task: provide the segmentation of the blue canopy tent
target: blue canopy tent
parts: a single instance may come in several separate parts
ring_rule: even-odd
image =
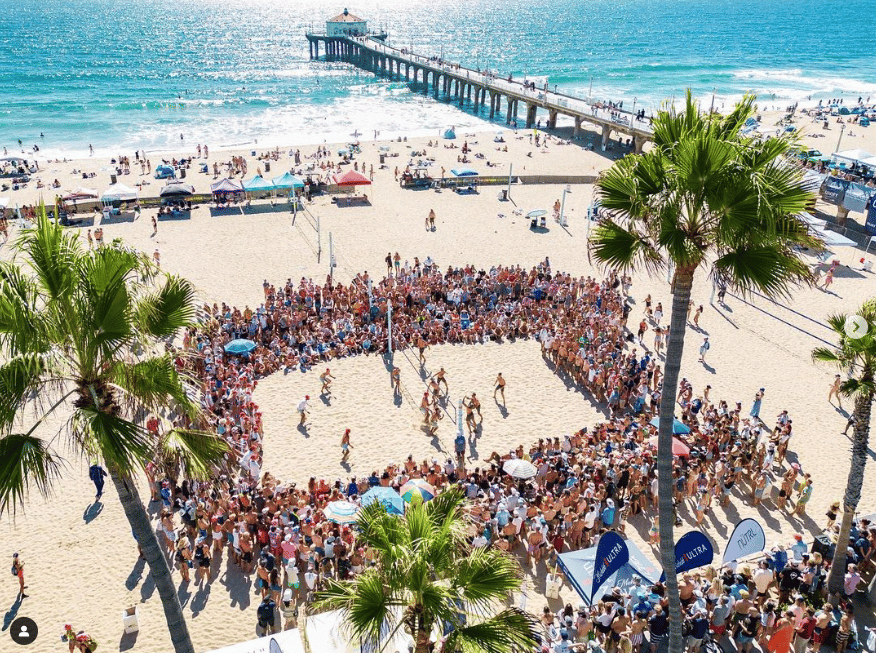
[[[174,168],[168,165],[163,164],[155,167],[154,176],[156,179],[160,179],[175,178],[175,172]]]
[[[265,179],[261,175],[257,175],[250,179],[243,181],[243,186],[248,195],[253,193],[260,194],[273,193],[276,189],[271,180]]]
[[[630,540],[625,540],[629,553],[629,562],[612,575],[608,577],[594,598],[598,598],[616,586],[625,591],[633,585],[633,575],[641,576],[643,586],[649,586],[655,583],[660,578],[661,572],[660,568],[654,563]],[[558,556],[558,562],[566,577],[587,605],[591,604],[592,583],[597,547],[563,553]]]
[[[443,133],[443,138],[448,139],[455,139],[456,137],[455,131],[453,127],[446,129]]]
[[[304,188],[304,182],[287,171],[283,175],[276,177],[272,180],[273,186],[277,189],[293,189]]]
[[[450,170],[451,174],[457,177],[476,177],[480,174],[478,172],[470,168],[455,168]]]

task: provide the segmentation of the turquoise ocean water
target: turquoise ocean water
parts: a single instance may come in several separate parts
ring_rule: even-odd
[[[847,102],[876,95],[876,58],[872,57],[873,9],[861,0],[661,0],[361,0],[330,3],[314,0],[32,0],[0,0],[0,145],[18,151],[17,140],[41,146],[43,155],[83,155],[91,142],[98,154],[179,148],[182,133],[187,147],[206,142],[213,148],[258,144],[318,143],[344,140],[356,129],[368,137],[377,129],[383,138],[402,133],[432,133],[451,124],[463,128],[488,125],[483,119],[415,93],[402,82],[382,80],[341,63],[310,62],[304,31],[349,6],[349,11],[388,31],[391,44],[516,76],[542,79],[585,97],[592,83],[592,96],[650,109],[666,98],[679,97],[688,86],[707,103],[728,104],[748,90],[758,93],[762,106],[783,105],[796,100],[843,97]]]

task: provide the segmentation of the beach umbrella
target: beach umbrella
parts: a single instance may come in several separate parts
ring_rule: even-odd
[[[437,493],[434,487],[422,479],[412,479],[401,487],[400,494],[405,501],[410,502],[416,494],[421,496],[424,501],[432,500]]]
[[[242,354],[249,353],[257,347],[256,343],[247,339],[235,339],[226,344],[224,348],[227,353],[234,354]]]
[[[673,421],[673,435],[686,434],[690,434],[690,428],[688,427],[680,421],[674,418]],[[659,419],[660,418],[656,417],[650,421],[650,424],[655,427],[659,428]]]
[[[690,454],[690,447],[678,438],[673,435],[672,442],[672,452],[674,457],[688,457]],[[649,439],[649,444],[656,448],[658,443],[659,436],[654,436]]]
[[[386,509],[388,513],[401,515],[404,511],[404,502],[400,495],[391,487],[376,486],[371,488],[362,495],[361,502],[363,507],[375,502],[378,502]]]
[[[340,524],[349,524],[355,522],[357,518],[357,514],[359,510],[359,506],[351,502],[342,500],[331,502],[323,509],[324,516],[330,521]]]
[[[526,218],[530,219],[537,218],[547,215],[547,210],[541,209],[537,209],[539,210],[534,210],[527,213]]]
[[[537,472],[536,468],[531,462],[520,459],[508,459],[503,465],[503,471],[505,472],[514,478],[521,479],[529,479],[535,477]]]

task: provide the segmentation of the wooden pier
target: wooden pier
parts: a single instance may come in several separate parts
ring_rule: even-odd
[[[504,109],[506,125],[517,124],[519,111],[525,114],[525,128],[531,128],[537,125],[539,109],[546,114],[546,125],[549,130],[555,128],[558,115],[565,115],[574,118],[574,137],[579,137],[583,121],[601,128],[603,150],[607,146],[612,132],[631,137],[635,152],[640,152],[645,143],[653,139],[653,134],[648,120],[637,120],[633,113],[603,107],[575,97],[549,90],[547,84],[542,88],[526,88],[521,80],[505,79],[463,67],[457,64],[452,65],[386,45],[381,39],[370,36],[348,36],[307,33],[311,59],[320,58],[320,45],[327,61],[343,61],[385,77],[402,80],[421,86],[424,94],[432,93],[436,99],[445,99],[456,102],[461,109],[468,103],[477,114],[489,105],[489,119],[501,118]]]

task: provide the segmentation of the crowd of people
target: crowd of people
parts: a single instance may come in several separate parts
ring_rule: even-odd
[[[652,421],[662,391],[660,357],[628,330],[630,279],[612,274],[602,281],[552,271],[549,259],[528,270],[515,266],[478,270],[473,266],[441,269],[429,258],[411,264],[388,254],[386,278],[375,280],[364,272],[347,284],[290,279],[278,287],[264,281],[264,303],[255,309],[207,305],[204,328],[186,332],[176,364],[201,379],[205,408],[217,431],[230,445],[230,471],[208,483],[169,478],[158,464],[148,469],[154,500],[164,503],[156,531],[186,582],[210,583],[225,550],[244,575],[255,574],[255,588],[262,596],[258,622],[266,632],[279,627],[279,620],[267,617],[279,610],[286,626],[294,623],[297,606],[330,578],[347,578],[371,563],[370,552],[357,545],[355,529],[326,519],[324,511],[332,501],[356,501],[372,486],[399,488],[410,479],[422,478],[438,491],[461,483],[469,500],[473,546],[494,546],[522,554],[528,566],[551,561],[564,550],[593,546],[608,528],[623,534],[628,518],[650,519],[651,544],[657,545],[657,485]],[[466,456],[467,438],[458,435],[453,452],[419,462],[413,459],[343,481],[312,478],[302,485],[277,479],[262,469],[263,417],[252,397],[260,378],[281,369],[310,369],[336,358],[385,352],[387,306],[391,305],[394,348],[419,350],[420,360],[430,345],[538,338],[546,362],[609,408],[609,418],[594,426],[474,461]],[[709,385],[699,393],[684,379],[677,391],[680,419],[689,432],[680,436],[690,452],[675,457],[674,494],[677,515],[702,524],[714,504],[726,505],[733,497],[754,502],[772,500],[771,485],[777,487],[776,507],[802,514],[812,492],[811,477],[786,459],[794,424],[784,410],[771,428],[759,416],[764,389],[757,391],[750,412],[711,397]],[[773,631],[786,617],[760,597],[762,576],[742,569],[694,576],[682,592],[686,601],[697,592],[710,598],[691,615],[697,633],[706,618],[717,634],[728,619],[742,646]],[[629,609],[636,593],[611,602],[610,598],[583,613],[607,645],[629,642],[638,652],[647,631],[652,645],[668,633],[660,584],[647,594],[649,609]],[[828,562],[815,555],[790,556],[777,544],[768,559],[776,588],[815,597]],[[558,652],[589,632],[578,610],[561,615],[546,632]],[[859,524],[851,562],[862,568],[873,566],[876,528]],[[429,381],[424,397],[424,420],[447,398],[448,382],[442,371]],[[501,470],[513,457],[531,462],[537,469],[534,478],[519,481]],[[257,346],[246,356],[226,354],[224,345],[236,338],[250,338]],[[480,401],[467,394],[465,404],[471,438],[477,435]],[[656,329],[662,328],[648,301],[645,318]],[[495,386],[504,401],[505,383],[500,374]],[[795,583],[781,581],[795,568]],[[749,600],[756,583],[758,601]]]

